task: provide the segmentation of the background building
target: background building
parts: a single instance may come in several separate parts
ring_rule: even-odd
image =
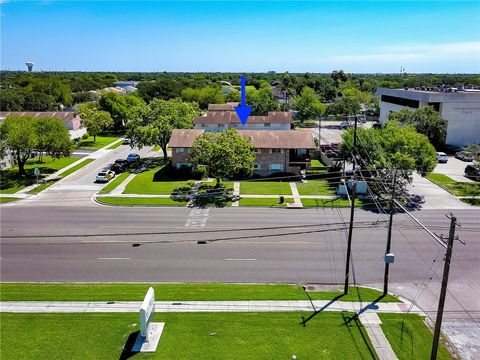
[[[462,87],[455,88],[442,86],[442,87],[407,89],[397,89],[379,88],[376,93],[380,98],[380,123],[384,123],[388,120],[389,112],[398,111],[404,108],[408,108],[414,110],[427,105],[433,106],[440,114],[443,119],[447,121],[447,131],[446,144],[451,145],[462,146],[474,143],[480,143],[480,90],[474,89],[465,89]]]

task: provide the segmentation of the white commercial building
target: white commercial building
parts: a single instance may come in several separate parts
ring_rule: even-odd
[[[480,143],[480,90],[462,90],[450,87],[448,88],[421,88],[421,90],[405,89],[397,89],[379,88],[376,93],[380,98],[380,123],[386,122],[390,113],[396,111],[406,108],[413,110],[420,108],[427,105],[433,106],[440,114],[443,119],[447,121],[447,131],[446,144],[460,146],[475,143]]]

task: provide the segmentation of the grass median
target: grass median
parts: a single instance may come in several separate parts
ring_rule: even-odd
[[[455,195],[460,197],[464,197],[475,196],[480,197],[480,182],[458,182],[447,176],[443,174],[435,173],[428,173],[425,177],[434,183],[450,192]]]
[[[357,321],[346,324],[346,319],[353,314],[331,312],[318,314],[304,326],[300,325],[302,313],[155,313],[155,322],[165,322],[165,327],[158,347],[155,353],[143,354],[130,353],[131,346],[138,333],[139,328],[138,314],[134,313],[34,314],[0,313],[2,341],[0,346],[2,359],[127,359],[133,357],[141,359],[232,359],[291,359],[294,354],[300,359],[377,359],[376,354],[363,326]]]
[[[317,300],[330,300],[343,294],[342,291],[305,292],[302,286],[286,284],[236,284],[214,283],[169,283],[163,284],[155,283],[149,284],[127,283],[86,284],[72,283],[0,283],[0,301],[141,301],[150,286],[154,288],[156,301],[215,301],[268,300],[305,300],[309,298]],[[337,301],[354,301],[371,302],[379,298],[381,292],[374,289],[350,286],[348,295],[341,296]],[[383,302],[399,302],[398,298],[388,295],[379,300]]]
[[[107,194],[109,193],[122,183],[131,173],[129,172],[124,172],[119,175],[118,175],[105,186],[101,189],[99,193],[102,194]]]
[[[240,183],[240,194],[259,195],[292,195],[291,190],[289,182],[282,182],[260,181],[245,181]]]
[[[140,197],[118,197],[112,196],[110,197],[97,197],[96,200],[97,202],[109,205],[118,205],[141,206],[186,206],[188,202],[178,201],[172,200],[170,197],[166,198]]]
[[[241,198],[239,201],[239,206],[247,206],[268,207],[286,207],[287,202],[288,203],[292,203],[294,202],[293,198],[286,198],[284,199],[284,203],[280,204],[279,202],[279,198]]]
[[[430,358],[433,339],[433,334],[426,326],[422,317],[415,314],[388,314],[380,313],[379,316],[382,322],[381,327],[399,360],[422,359],[426,359]],[[437,360],[447,360],[452,358],[444,346],[440,346],[437,355]]]
[[[20,199],[19,198],[11,197],[0,197],[0,204],[2,204],[11,202],[15,201]]]

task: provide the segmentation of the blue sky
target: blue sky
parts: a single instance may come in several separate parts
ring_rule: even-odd
[[[158,71],[225,71],[246,72],[255,71],[328,72],[340,68],[348,72],[399,72],[401,65],[410,73],[419,72],[480,73],[480,2],[476,1],[388,1],[284,2],[262,1],[169,2],[89,1],[85,2],[65,1],[16,1],[0,0],[1,42],[1,69],[25,69],[24,61],[34,61],[36,70]]]

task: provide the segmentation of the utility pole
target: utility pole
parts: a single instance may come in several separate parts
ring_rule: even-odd
[[[430,360],[436,360],[439,341],[441,329],[441,325],[443,316],[444,306],[447,288],[450,266],[451,257],[452,253],[453,243],[455,237],[456,217],[451,214],[451,221],[448,240],[443,274],[441,290],[435,325],[434,336]]]
[[[393,218],[395,207],[394,205],[396,184],[396,169],[394,169],[394,173],[390,203],[390,211],[387,240],[386,250],[385,254],[390,253],[391,244],[392,230]],[[383,293],[384,297],[387,293],[388,289],[389,267],[390,263],[389,264],[385,259],[384,285]]]
[[[350,213],[350,218],[348,238],[346,259],[344,291],[344,294],[347,295],[348,294],[349,282],[350,262],[351,254],[351,246],[353,229],[354,217],[355,204],[356,194],[356,164],[355,153],[353,153],[353,170],[352,191]],[[357,119],[355,116],[354,137],[353,150],[356,151],[357,141]]]

